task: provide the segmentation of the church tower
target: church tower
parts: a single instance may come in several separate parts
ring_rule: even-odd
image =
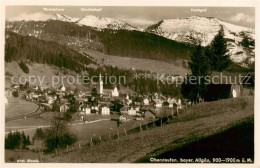
[[[102,95],[103,93],[103,81],[102,80],[101,75],[100,73],[99,77],[98,90],[97,88],[98,94]]]

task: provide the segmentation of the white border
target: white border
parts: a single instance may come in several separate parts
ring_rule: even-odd
[[[241,168],[248,167],[260,168],[260,152],[259,148],[260,136],[260,121],[259,86],[260,73],[259,50],[259,28],[260,19],[259,15],[260,1],[256,0],[214,0],[180,0],[182,1],[174,0],[107,0],[81,0],[77,1],[67,0],[60,1],[46,0],[42,1],[36,0],[26,0],[22,1],[16,0],[0,0],[0,53],[1,57],[0,68],[0,100],[4,100],[4,78],[5,80],[4,71],[4,43],[5,39],[4,35],[5,21],[5,6],[14,5],[38,5],[45,6],[43,5],[56,6],[182,6],[186,7],[196,6],[203,7],[201,6],[214,7],[255,7],[255,23],[256,42],[255,53],[256,69],[255,102],[255,164],[122,164],[93,164],[87,163],[67,164],[59,163],[53,164],[49,163],[39,164],[24,164],[12,163],[14,164],[4,162],[4,135],[5,111],[3,101],[0,102],[0,106],[1,114],[0,119],[1,123],[0,128],[1,128],[0,135],[1,135],[0,142],[0,167],[38,167],[64,167],[123,167],[149,167],[153,168],[162,167],[167,168],[178,167],[190,167],[199,168],[204,167],[208,168],[212,167],[216,168],[221,167],[237,167]]]

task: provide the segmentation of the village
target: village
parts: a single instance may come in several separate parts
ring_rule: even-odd
[[[104,117],[119,121],[120,123],[132,120],[142,121],[143,120],[151,121],[158,117],[162,117],[164,115],[177,115],[178,111],[183,108],[183,101],[179,98],[167,98],[164,96],[157,93],[154,94],[144,95],[120,93],[120,91],[115,85],[114,89],[104,89],[103,82],[100,73],[99,81],[96,87],[90,91],[70,90],[66,90],[66,87],[63,85],[56,89],[51,89],[47,87],[35,86],[26,88],[21,85],[14,85],[10,88],[6,89],[6,97],[19,96],[25,100],[39,105],[44,108],[45,111],[52,111],[61,113],[73,112],[73,119],[83,122],[88,122],[92,114],[96,120]],[[21,92],[21,87],[23,88]]]

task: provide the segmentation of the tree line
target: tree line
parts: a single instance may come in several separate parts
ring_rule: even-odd
[[[49,42],[37,39],[38,38],[27,36],[22,36],[15,33],[6,32],[7,36],[5,47],[5,62],[17,61],[21,61],[19,65],[25,73],[29,72],[28,68],[25,64],[24,60],[28,60],[33,62],[47,64],[56,66],[60,68],[64,68],[72,70],[78,72],[80,72],[85,69],[85,66],[91,63],[96,63],[87,57],[63,45],[59,44],[55,42]]]

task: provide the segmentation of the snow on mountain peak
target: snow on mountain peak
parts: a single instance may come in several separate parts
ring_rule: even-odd
[[[48,20],[57,20],[67,22],[75,22],[80,19],[78,18],[76,18],[65,15],[59,14],[55,14]]]
[[[198,44],[199,41],[204,46],[205,46],[209,44],[218,32],[221,27],[223,27],[225,31],[225,35],[230,38],[229,33],[233,34],[233,36],[237,36],[241,32],[246,32],[250,34],[254,34],[254,31],[252,29],[240,26],[235,25],[228,23],[216,18],[211,17],[195,16],[191,16],[189,17],[185,17],[174,19],[165,19],[161,21],[154,25],[148,27],[145,31],[157,34],[165,37],[169,39],[181,42],[192,43]]]
[[[242,32],[251,38],[255,39],[254,30],[252,29],[240,26],[225,22],[219,19],[211,17],[195,16],[191,16],[189,17],[185,17],[174,19],[165,19],[161,21],[156,24],[152,25],[145,29],[145,31],[156,34],[175,41],[187,43],[192,44],[196,44],[201,43],[202,46],[206,46],[210,44],[222,26],[224,30],[225,38],[228,39],[228,47],[231,57],[234,62],[243,62],[247,57],[248,53],[246,53],[240,43],[243,38],[241,35]]]
[[[93,27],[98,29],[98,30],[107,28],[116,30],[121,29],[133,30],[137,30],[136,28],[126,23],[119,20],[114,19],[110,18],[103,17],[99,17],[92,15],[88,15],[79,20],[77,22],[78,25],[83,25]]]

